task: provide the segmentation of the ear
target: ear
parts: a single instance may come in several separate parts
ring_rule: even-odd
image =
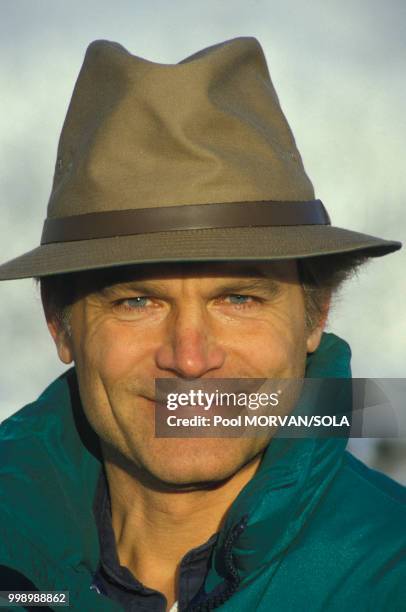
[[[47,320],[47,325],[50,333],[55,343],[57,351],[59,358],[62,362],[66,364],[70,364],[73,360],[73,353],[72,340],[66,329],[65,330],[60,321],[56,320],[56,318],[51,318],[53,319]]]
[[[324,329],[326,324],[330,306],[331,300],[331,293],[326,300],[325,304],[323,306],[322,313],[317,326],[313,328],[307,337],[306,343],[307,349],[307,353],[312,353],[316,351],[321,341],[322,335]]]

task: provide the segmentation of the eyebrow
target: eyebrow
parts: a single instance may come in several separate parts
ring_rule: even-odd
[[[273,279],[266,277],[259,277],[261,278],[239,279],[234,279],[223,282],[220,286],[216,287],[216,292],[224,292],[235,293],[237,294],[242,291],[251,292],[265,292],[271,295],[275,295],[279,293],[281,288],[280,283]]]
[[[135,280],[115,283],[102,288],[99,292],[101,296],[105,297],[117,293],[122,293],[128,291],[134,291],[147,294],[152,293],[158,297],[165,297],[166,293],[158,281],[144,280]]]
[[[226,292],[237,294],[242,291],[250,291],[266,293],[269,295],[274,296],[280,292],[281,284],[275,280],[262,274],[259,278],[231,278],[222,282],[213,289],[212,293],[217,294]],[[136,280],[110,285],[101,289],[100,294],[104,297],[128,291],[134,291],[146,294],[152,293],[154,296],[163,298],[167,297],[167,293],[159,281],[141,279],[143,280]]]

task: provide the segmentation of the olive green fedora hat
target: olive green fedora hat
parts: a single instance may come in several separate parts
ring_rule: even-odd
[[[0,280],[48,275],[139,263],[197,261],[272,260],[334,254],[355,251],[374,256],[384,255],[400,248],[400,243],[332,226],[327,212],[320,200],[315,199],[313,186],[306,174],[291,131],[279,104],[260,44],[252,37],[241,37],[207,48],[173,65],[155,63],[132,55],[118,43],[96,40],[88,48],[71,100],[59,142],[55,174],[40,246],[0,266]]]

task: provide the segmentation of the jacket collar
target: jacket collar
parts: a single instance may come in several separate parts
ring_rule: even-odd
[[[340,467],[348,437],[336,438],[274,438],[267,448],[258,471],[241,492],[232,505],[217,543],[206,585],[206,591],[216,587],[227,575],[224,559],[227,535],[245,518],[232,549],[233,560],[242,579],[260,570],[264,565],[276,567],[282,555],[304,527],[310,515],[319,502]],[[351,352],[348,344],[333,334],[324,334],[317,352],[307,357],[306,378],[351,378],[350,364]],[[323,409],[319,405],[318,414],[323,414]],[[344,412],[348,406],[338,408]],[[300,411],[300,405],[295,411]]]

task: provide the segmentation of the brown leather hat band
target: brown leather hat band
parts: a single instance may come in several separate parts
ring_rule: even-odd
[[[103,238],[166,231],[242,227],[270,226],[330,225],[329,215],[320,200],[303,202],[284,202],[268,201],[189,205],[98,212],[57,218],[49,218],[45,221],[42,234],[41,244]]]

